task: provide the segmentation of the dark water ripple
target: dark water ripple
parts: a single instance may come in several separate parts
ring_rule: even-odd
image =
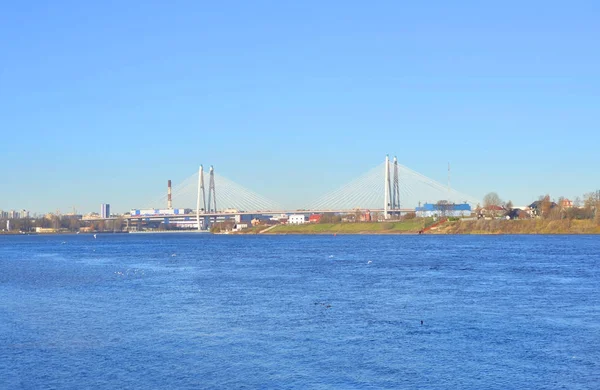
[[[282,236],[136,235],[65,236],[0,236],[0,388],[70,389],[93,388],[317,388],[374,389],[386,388],[473,389],[543,388],[594,389],[600,382],[600,239],[592,236],[511,236],[489,237],[449,236]]]

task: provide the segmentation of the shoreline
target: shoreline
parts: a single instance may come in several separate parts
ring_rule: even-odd
[[[586,235],[593,236],[600,235],[600,232],[595,231],[585,232],[497,232],[482,232],[478,231],[470,232],[427,232],[420,234],[417,232],[339,232],[335,231],[319,232],[272,232],[267,233],[253,232],[212,233],[206,232],[184,231],[175,233],[184,234],[198,234],[207,235],[211,234],[218,235],[243,236],[298,236],[302,235],[323,236],[354,236],[367,236],[371,235],[400,236],[464,236],[474,235],[483,236],[520,235],[524,236],[528,235],[549,236],[563,236],[568,235],[575,236]],[[76,235],[76,233],[0,233],[0,236],[63,236]],[[161,232],[139,232],[131,234],[153,235],[154,234],[173,234],[174,232],[163,231]],[[110,234],[130,234],[126,232],[114,233],[101,233],[94,233],[101,235]],[[94,234],[85,234],[91,236]]]
[[[590,220],[545,220],[541,219],[523,220],[498,220],[468,220],[448,221],[427,225],[422,222],[413,220],[398,222],[366,222],[326,224],[281,225],[264,232],[254,228],[248,231],[236,232],[232,234],[249,235],[261,234],[267,235],[380,235],[513,235],[600,235],[600,226]]]
[[[549,233],[531,232],[527,233],[495,232],[479,232],[457,233],[428,232],[420,234],[416,232],[357,232],[353,233],[347,232],[302,232],[260,233],[243,233],[237,232],[230,235],[254,236],[252,235],[275,236],[298,235],[315,235],[319,236],[332,235],[341,235],[346,236],[355,235],[359,235],[363,236],[368,235],[406,236],[417,236],[421,235],[436,236],[459,236],[478,235],[485,236],[512,235],[545,235],[549,236],[568,235],[600,235],[600,232],[567,232]]]
[[[600,225],[591,220],[547,220],[541,219],[519,220],[461,220],[438,222],[431,220],[412,220],[385,222],[348,222],[323,224],[315,223],[295,225],[256,226],[242,231],[230,231],[216,232],[192,230],[130,231],[119,232],[115,231],[76,233],[78,232],[0,232],[0,236],[53,235],[83,235],[90,236],[96,234],[102,235],[125,234],[192,234],[245,235],[387,235],[600,235]]]

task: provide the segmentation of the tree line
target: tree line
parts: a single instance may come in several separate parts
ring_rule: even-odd
[[[530,205],[534,206],[532,210],[533,217],[553,220],[570,219],[575,219],[580,220],[589,219],[593,220],[600,225],[600,191],[595,191],[586,193],[581,197],[577,197],[571,202],[564,197],[560,197],[555,201],[548,194],[539,196],[540,197]],[[514,213],[514,206],[511,201],[503,202],[496,192],[487,193],[483,200],[483,209],[498,211],[499,216],[506,215],[512,216],[519,216]],[[496,210],[499,208],[503,210]]]
[[[87,221],[71,216],[50,215],[50,216],[31,218],[24,218],[10,219],[10,231],[21,232],[35,232],[36,228],[41,228],[54,229],[58,231],[78,232],[82,228],[86,228],[92,231],[122,231],[124,226],[124,220],[120,218],[113,220],[103,220]],[[0,230],[5,230],[7,226],[7,217],[0,220]]]

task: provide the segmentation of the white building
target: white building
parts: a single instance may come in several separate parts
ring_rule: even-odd
[[[232,231],[239,231],[248,228],[250,224],[247,222],[239,222],[234,226],[234,230]]]
[[[306,216],[302,214],[293,214],[289,216],[288,220],[288,224],[302,224],[306,223]]]

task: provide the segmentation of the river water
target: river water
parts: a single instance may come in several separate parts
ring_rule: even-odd
[[[58,236],[0,236],[0,388],[122,389],[173,388],[293,388],[378,389],[382,388],[471,389],[549,388],[600,389],[600,236],[349,236],[252,236],[187,234],[119,235],[78,235]]]

